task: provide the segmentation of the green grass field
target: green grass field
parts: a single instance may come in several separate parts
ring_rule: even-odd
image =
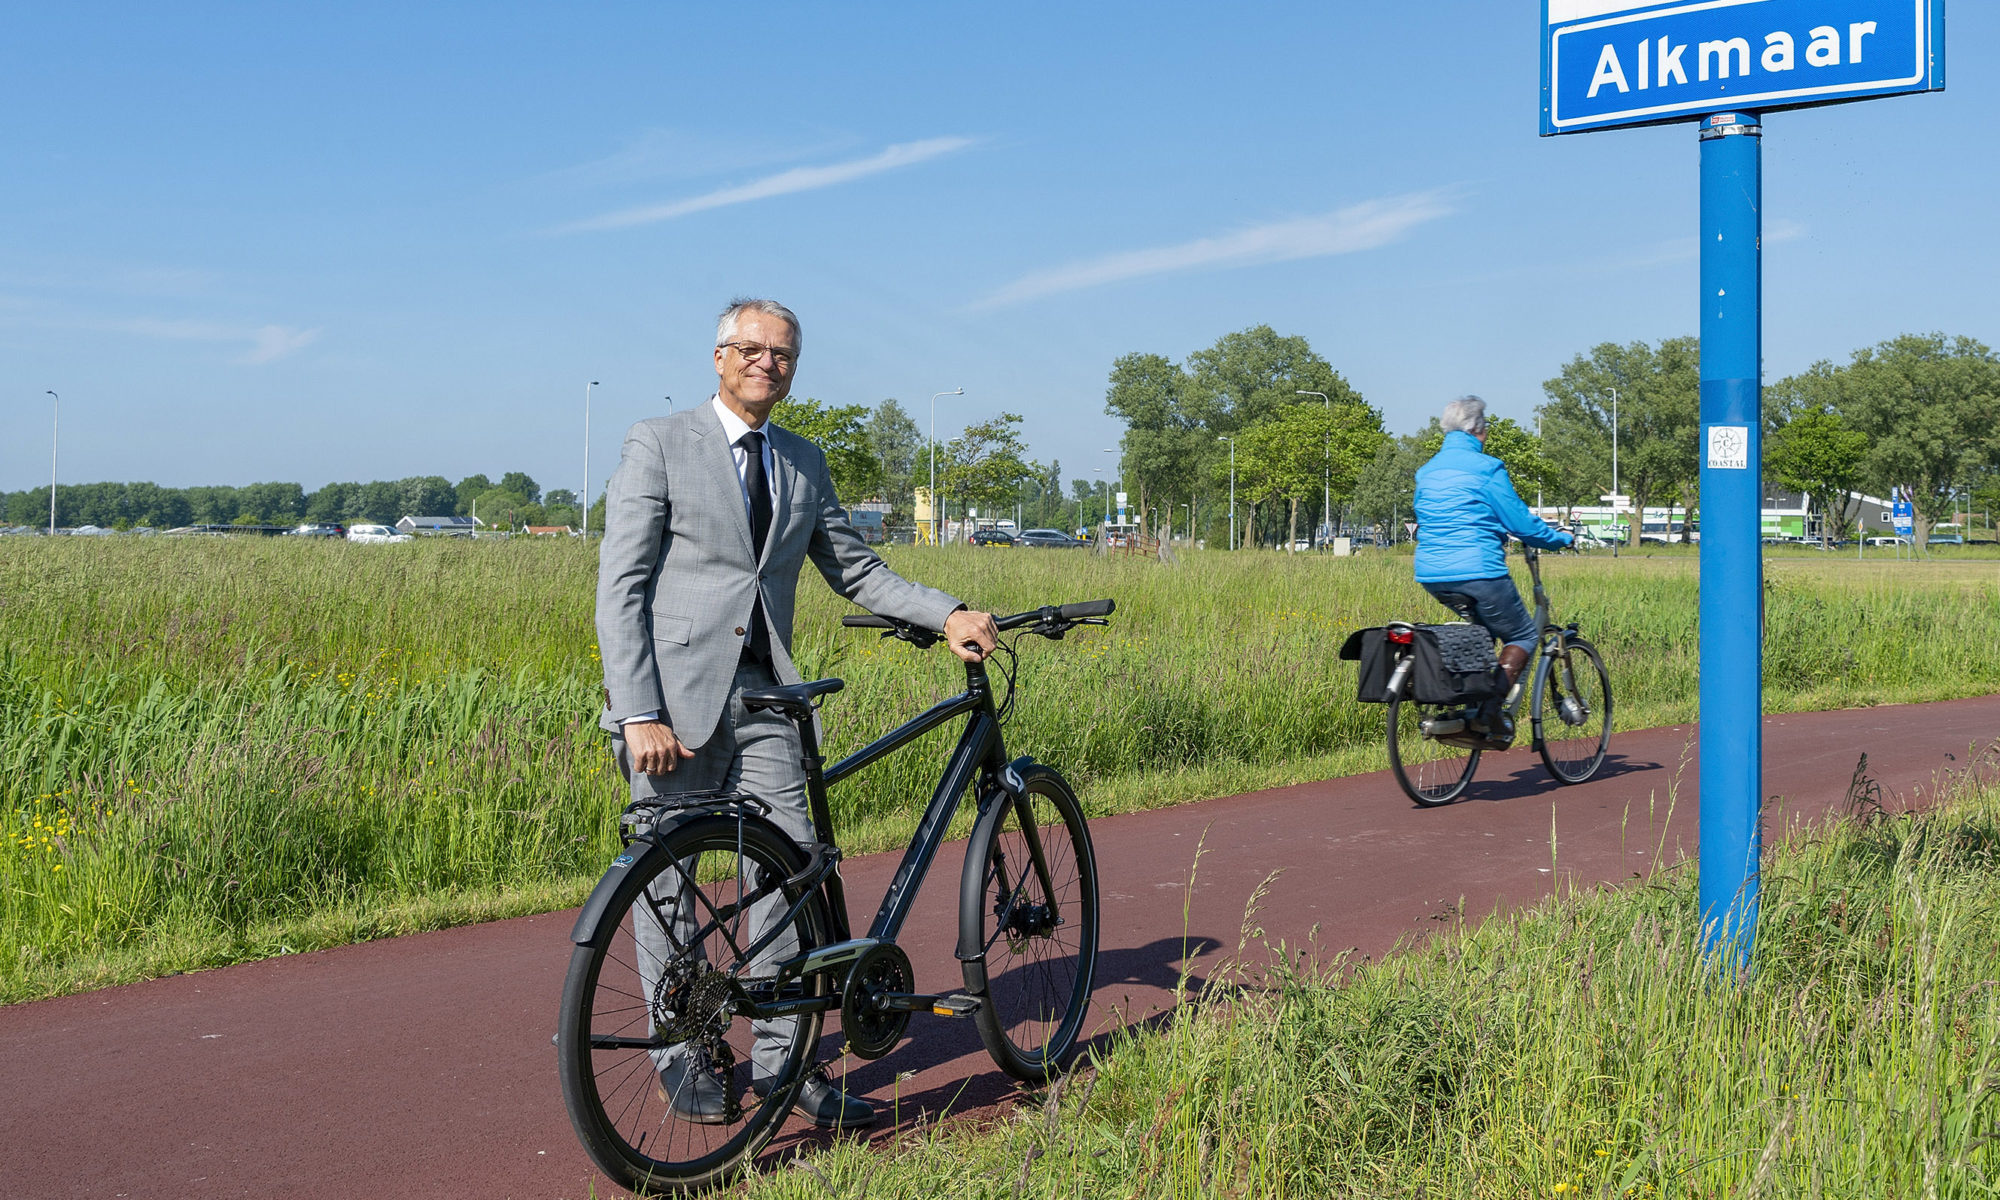
[[[0,896],[0,1000],[12,1001],[144,976],[575,903],[609,858],[623,791],[594,718],[599,680],[590,618],[594,549],[577,542],[426,542],[397,547],[237,540],[0,540]],[[1392,618],[1443,616],[1408,578],[1408,559],[1190,553],[1178,566],[1078,554],[958,549],[895,551],[898,569],[998,612],[1110,595],[1121,605],[1113,628],[1022,643],[1020,705],[1008,728],[1010,747],[1061,766],[1098,814],[1382,767],[1382,713],[1352,702],[1353,670],[1333,657],[1348,630]],[[1780,711],[1966,696],[2000,688],[2000,559],[1853,562],[1801,551],[1770,563],[1767,591],[1767,708]],[[1558,619],[1576,619],[1605,651],[1626,729],[1694,717],[1696,566],[1688,555],[1546,559]],[[838,628],[845,602],[808,580],[794,646],[802,668],[849,682],[823,711],[830,753],[848,750],[963,683],[955,660]],[[835,792],[836,822],[850,851],[886,848],[905,839],[951,737],[939,732]]]
[[[1159,1029],[1130,1030],[1032,1106],[985,1125],[960,1121],[906,1135],[887,1151],[847,1144],[781,1166],[743,1188],[755,1200],[829,1197],[1294,1197],[1615,1198],[1789,1197],[1855,1200],[1991,1197],[2000,1174],[2000,791],[1958,797],[1921,815],[1850,821],[1769,852],[1754,970],[1720,974],[1698,950],[1695,872],[1665,867],[1645,885],[1551,899],[1532,911],[1448,932],[1376,964],[1327,963],[1226,972]]]

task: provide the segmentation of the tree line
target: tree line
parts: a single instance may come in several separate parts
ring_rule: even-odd
[[[1290,543],[1317,526],[1395,528],[1411,514],[1415,472],[1443,441],[1436,423],[1404,436],[1387,433],[1377,410],[1303,339],[1261,325],[1227,335],[1179,363],[1155,353],[1130,353],[1112,363],[1106,410],[1126,422],[1119,461],[1063,484],[1061,463],[1030,458],[1013,412],[971,423],[935,444],[895,398],[871,407],[788,398],[772,420],[822,446],[841,499],[886,501],[891,528],[914,524],[916,494],[934,479],[945,517],[1020,515],[1026,525],[1071,529],[1095,526],[1111,508],[1114,490],[1133,490],[1137,517],[1156,532],[1190,527],[1213,543],[1224,539],[1232,466],[1243,545]],[[1907,333],[1853,353],[1845,364],[1824,361],[1764,387],[1764,459],[1768,483],[1810,496],[1829,537],[1845,536],[1861,515],[1854,493],[1911,495],[1920,539],[1956,513],[2000,508],[2000,358],[1976,339]],[[1574,357],[1546,382],[1533,429],[1505,417],[1492,417],[1486,449],[1504,461],[1523,497],[1559,507],[1596,505],[1613,487],[1613,419],[1617,427],[1617,485],[1636,508],[1677,505],[1696,518],[1700,503],[1699,339],[1684,336],[1595,347]],[[305,521],[392,522],[404,515],[476,515],[490,525],[581,525],[576,495],[565,489],[542,490],[528,474],[508,471],[496,482],[483,474],[326,485],[310,493],[294,482],[173,489],[141,482],[62,485],[57,492],[58,524],[169,528],[193,524],[289,525]],[[0,512],[10,524],[33,526],[48,520],[48,488],[0,494]],[[590,525],[603,528],[602,494],[592,506]]]
[[[1159,526],[1183,505],[1213,540],[1223,527],[1231,451],[1244,544],[1297,539],[1302,524],[1394,526],[1411,514],[1415,472],[1443,442],[1437,423],[1407,435],[1389,435],[1375,410],[1307,342],[1262,325],[1225,336],[1179,365],[1159,354],[1128,354],[1112,364],[1106,410],[1126,421],[1122,468]],[[1764,388],[1764,458],[1767,483],[1810,496],[1830,538],[1847,534],[1860,518],[1859,492],[1889,499],[1899,488],[1913,498],[1920,539],[1938,522],[2000,502],[2000,363],[1989,347],[1969,337],[1905,334],[1854,352],[1844,365],[1823,361]],[[1503,459],[1523,498],[1565,508],[1598,504],[1613,488],[1613,423],[1616,418],[1617,486],[1636,508],[1677,505],[1698,518],[1701,458],[1699,340],[1685,336],[1623,345],[1604,343],[1576,356],[1545,382],[1533,429],[1507,418],[1491,418],[1486,450]]]
[[[575,493],[566,489],[543,490],[528,474],[516,471],[503,474],[497,483],[484,474],[473,474],[454,484],[442,476],[418,476],[392,481],[330,483],[309,493],[295,482],[267,482],[238,486],[163,487],[149,482],[60,484],[56,492],[56,523],[63,527],[97,526],[122,529],[145,527],[164,529],[193,525],[289,526],[307,522],[392,524],[403,516],[478,516],[485,524],[511,528],[532,524],[575,525],[580,522]],[[36,526],[49,520],[49,488],[45,486],[0,494],[0,512],[10,524]],[[593,525],[602,519],[602,499],[593,507]]]

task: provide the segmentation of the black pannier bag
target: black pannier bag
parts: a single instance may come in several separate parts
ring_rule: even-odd
[[[1499,671],[1491,634],[1484,627],[1467,623],[1416,626],[1413,648],[1414,660],[1411,683],[1412,698],[1421,703],[1451,705],[1474,703],[1505,693],[1505,675]]]
[[[1342,660],[1357,661],[1359,665],[1357,701],[1367,703],[1386,703],[1392,698],[1388,691],[1389,678],[1393,668],[1394,656],[1384,628],[1378,627],[1355,631],[1343,645],[1338,656]]]
[[[1419,703],[1446,705],[1470,704],[1503,694],[1506,686],[1492,647],[1492,637],[1483,627],[1462,623],[1417,626],[1411,628],[1412,673],[1410,698]],[[1396,656],[1385,627],[1358,630],[1345,641],[1337,657],[1359,663],[1357,701],[1384,704],[1393,699],[1388,687]]]

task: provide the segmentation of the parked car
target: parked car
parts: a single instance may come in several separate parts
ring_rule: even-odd
[[[1961,546],[1965,543],[1963,536],[1958,534],[1934,534],[1927,539],[1927,544],[1933,546]]]
[[[1030,529],[1023,532],[1016,542],[1017,546],[1023,548],[1080,548],[1086,544],[1060,531],[1052,529]]]
[[[998,529],[979,529],[969,536],[968,541],[973,546],[990,546],[1013,547],[1015,540],[1010,534]]]
[[[1908,538],[1894,535],[1890,536],[1871,536],[1866,539],[1866,544],[1873,547],[1906,546],[1911,544]]]
[[[357,524],[346,532],[347,541],[358,543],[396,543],[412,541],[411,535],[401,532],[390,526],[375,524]]]
[[[335,522],[309,522],[303,523],[288,531],[285,536],[333,538],[342,538],[347,536],[348,530],[345,525]]]

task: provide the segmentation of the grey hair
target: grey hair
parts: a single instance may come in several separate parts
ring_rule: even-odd
[[[1467,395],[1454,400],[1445,406],[1439,423],[1444,431],[1463,431],[1478,436],[1487,427],[1486,402],[1477,395]]]
[[[776,301],[767,299],[739,297],[731,301],[719,315],[717,322],[716,343],[718,347],[734,338],[740,317],[745,311],[753,311],[785,320],[791,328],[796,350],[801,339],[801,327],[798,319],[792,311]]]

